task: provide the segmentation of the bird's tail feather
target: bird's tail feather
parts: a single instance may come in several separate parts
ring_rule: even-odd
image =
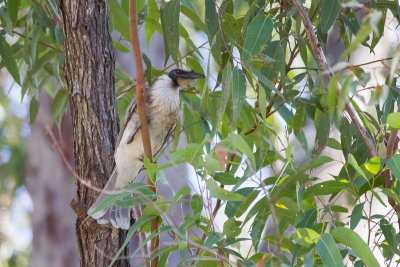
[[[115,190],[115,183],[118,176],[118,172],[115,168],[103,190],[92,206],[88,209],[88,214],[97,221],[98,224],[111,224],[114,228],[129,229],[130,225],[130,208],[128,207],[111,206],[96,212],[96,213],[92,214],[101,203],[109,196],[111,192]]]

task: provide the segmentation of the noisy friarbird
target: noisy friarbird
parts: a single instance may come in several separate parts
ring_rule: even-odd
[[[117,140],[116,149],[114,154],[115,162],[115,167],[109,179],[102,192],[94,203],[90,208],[88,212],[99,224],[111,224],[114,228],[129,229],[131,220],[129,207],[112,206],[94,213],[99,204],[103,202],[110,194],[110,192],[117,192],[135,180],[138,173],[143,167],[143,162],[144,152],[137,108],[136,96],[132,101],[127,109],[121,129]],[[179,94],[179,90],[193,80],[199,78],[204,78],[204,75],[191,71],[187,71],[179,69],[174,69],[167,75],[161,76],[151,87],[146,90],[146,111],[152,151],[153,155],[156,155],[174,132],[178,120],[180,103]]]

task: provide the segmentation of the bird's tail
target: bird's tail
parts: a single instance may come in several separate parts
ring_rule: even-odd
[[[103,190],[92,206],[88,209],[88,214],[97,221],[98,224],[110,224],[115,228],[125,229],[129,229],[130,225],[130,208],[128,207],[111,206],[96,212],[96,213],[92,214],[101,203],[109,196],[111,192],[115,190],[115,183],[118,176],[118,172],[115,168]]]

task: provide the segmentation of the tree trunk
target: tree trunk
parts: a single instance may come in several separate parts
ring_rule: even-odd
[[[107,6],[105,0],[60,0],[59,7],[62,13],[65,49],[65,61],[64,74],[68,92],[73,124],[75,167],[76,172],[81,178],[91,182],[92,186],[103,188],[113,168],[113,159],[114,147],[117,137],[119,125],[119,119],[117,114],[114,81],[114,60],[112,43],[109,31]],[[112,258],[125,240],[126,232],[97,225],[92,219],[83,222],[87,209],[94,201],[99,193],[78,182],[77,187],[78,202],[72,202],[72,207],[78,215],[76,223],[76,232],[80,255],[80,266],[108,266]],[[118,266],[129,266],[128,259],[116,261]],[[126,255],[126,251],[121,255]]]

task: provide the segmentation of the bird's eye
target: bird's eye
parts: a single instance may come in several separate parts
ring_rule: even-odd
[[[181,69],[177,69],[176,73],[179,74],[183,73],[182,72],[182,70]]]

